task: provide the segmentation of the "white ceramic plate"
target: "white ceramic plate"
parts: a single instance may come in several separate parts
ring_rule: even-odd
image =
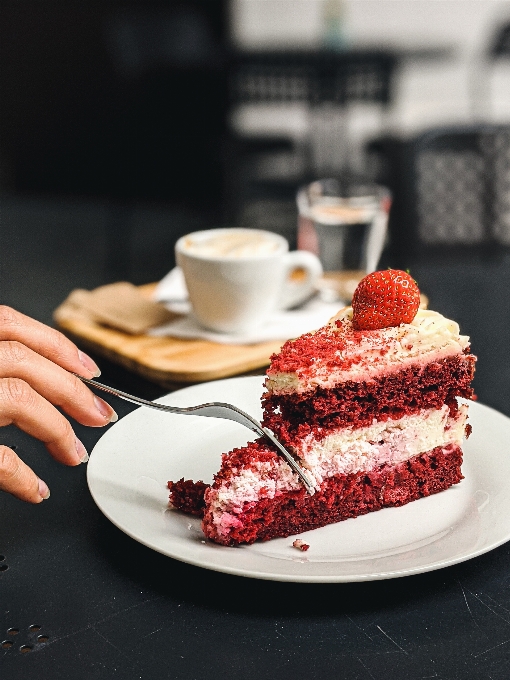
[[[168,508],[167,480],[192,479],[210,482],[220,466],[221,454],[247,442],[253,433],[236,423],[210,418],[164,414],[142,407],[122,419],[107,431],[94,448],[88,466],[88,483],[93,498],[106,517],[128,535],[145,545],[168,556],[201,567],[246,577],[295,582],[351,582],[399,577],[434,570],[467,560],[493,549],[510,539],[510,419],[489,407],[474,403],[469,407],[473,433],[465,444],[464,481],[439,494],[416,501],[400,508],[390,508],[301,534],[310,547],[306,553],[292,547],[293,537],[233,548],[220,546],[205,540],[200,528],[200,520]],[[211,401],[231,402],[259,419],[263,377],[256,376],[229,379],[192,386],[163,397],[160,402],[180,406],[189,406]]]

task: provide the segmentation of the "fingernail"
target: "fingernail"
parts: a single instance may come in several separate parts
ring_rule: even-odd
[[[50,497],[50,491],[47,485],[43,480],[39,479],[38,482],[38,488],[40,496],[44,501]]]
[[[93,377],[98,377],[102,374],[100,370],[96,363],[86,354],[80,350],[78,350],[78,355],[79,359],[82,364],[88,371],[92,373]]]
[[[100,398],[94,395],[94,402],[97,409],[105,419],[109,422],[115,422],[118,420],[118,416],[114,410],[112,409],[110,405]]]
[[[81,441],[76,437],[75,439],[76,449],[77,454],[81,463],[85,463],[88,462],[89,458],[88,454],[85,447]]]

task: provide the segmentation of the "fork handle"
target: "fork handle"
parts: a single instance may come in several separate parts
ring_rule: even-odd
[[[313,496],[314,488],[307,476],[294,458],[281,444],[270,431],[263,427],[253,418],[248,414],[233,406],[219,403],[204,404],[198,407],[179,408],[152,402],[110,387],[98,382],[73,373],[78,379],[87,384],[129,402],[158,410],[182,415],[191,414],[221,418],[226,418],[218,409],[227,406],[232,413],[238,416],[234,418],[228,418],[246,427],[260,436],[269,439],[300,479],[309,493]]]
[[[85,378],[77,374],[72,373],[83,382],[124,400],[133,403],[153,408],[161,411],[162,406],[151,401],[134,396],[117,389],[115,389],[93,380]],[[164,410],[169,410],[173,407],[164,407]],[[179,412],[180,409],[175,408],[175,412]]]
[[[76,374],[73,374],[83,382],[129,402],[162,411],[182,415],[194,415],[229,419],[248,428],[260,436],[267,436],[264,430],[257,421],[248,414],[233,406],[216,402],[188,407],[178,407],[166,405],[143,399],[108,386],[93,380],[85,378]],[[228,408],[230,415],[227,417],[221,412]]]

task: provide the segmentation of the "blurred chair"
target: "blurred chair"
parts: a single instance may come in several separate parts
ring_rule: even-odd
[[[360,174],[368,170],[363,151],[367,140],[381,134],[385,111],[391,99],[391,82],[396,59],[391,53],[377,51],[363,52],[318,50],[320,51],[238,52],[231,59],[230,91],[231,121],[242,157],[240,164],[248,171],[236,177],[238,183],[233,195],[237,196],[239,205],[251,215],[255,212],[251,203],[258,200],[274,206],[279,201],[287,201],[293,228],[295,224],[295,194],[297,186],[313,178],[347,171]],[[272,210],[266,218],[272,220]]]
[[[489,120],[496,124],[510,123],[510,22],[499,25],[490,42],[485,59],[486,69],[485,85],[482,85],[482,92],[485,96],[486,107]]]
[[[392,189],[394,198],[390,220],[391,253],[394,265],[406,267],[410,260],[431,250],[449,252],[466,249],[495,253],[510,245],[510,126],[477,125],[468,127],[432,129],[410,141],[402,142],[389,141],[383,151],[386,155],[386,181]]]
[[[390,53],[378,52],[318,51],[237,53],[232,59],[230,88],[231,103],[234,108],[250,105],[256,116],[258,107],[287,107],[288,136],[307,138],[310,168],[320,172],[342,169],[349,161],[348,151],[349,139],[349,107],[357,106],[352,127],[358,127],[356,138],[360,137],[360,128],[366,119],[370,128],[374,128],[374,110],[381,112],[390,102],[391,80],[396,58]],[[308,121],[303,130],[303,110]],[[294,117],[289,116],[291,109],[295,112]],[[363,106],[368,113],[363,117]]]

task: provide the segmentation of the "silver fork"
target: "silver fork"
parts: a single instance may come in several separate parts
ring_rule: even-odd
[[[73,374],[83,382],[91,386],[116,396],[129,402],[169,413],[220,418],[234,421],[248,428],[260,436],[269,440],[276,448],[279,455],[283,457],[292,469],[298,476],[308,492],[313,495],[314,488],[304,471],[292,455],[274,436],[268,429],[263,427],[251,416],[235,406],[227,403],[215,402],[189,407],[179,407],[164,405],[143,399],[105,385],[96,381]]]

